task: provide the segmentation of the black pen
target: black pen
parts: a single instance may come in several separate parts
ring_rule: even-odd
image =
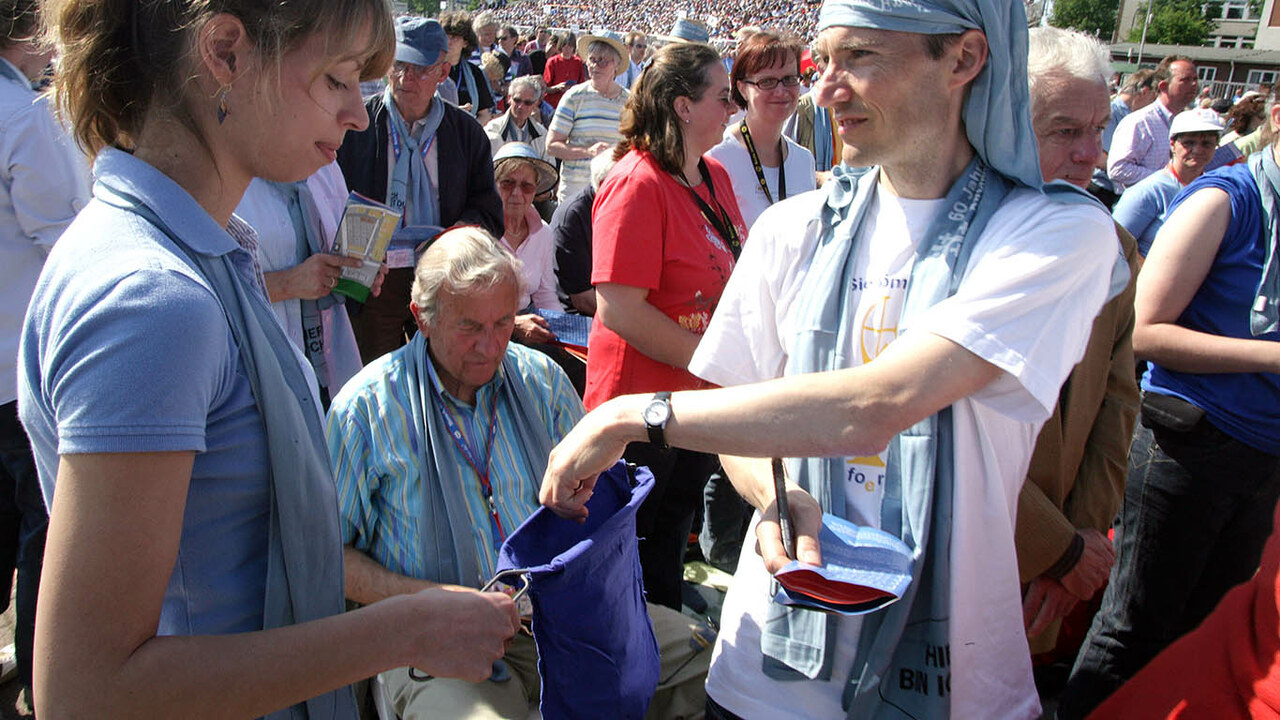
[[[772,461],[772,468],[776,494],[776,502],[781,535],[785,553],[789,559],[796,560],[796,555],[794,531],[786,493],[785,474],[782,459],[774,457]]]

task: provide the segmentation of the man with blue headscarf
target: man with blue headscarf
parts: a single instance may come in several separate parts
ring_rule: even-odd
[[[707,685],[709,717],[830,718],[1032,718],[1040,713],[1026,643],[1013,538],[1015,507],[1038,431],[1057,401],[1060,387],[1085,347],[1096,311],[1129,280],[1111,221],[1103,208],[1077,187],[1042,183],[1028,100],[1026,23],[1021,2],[1014,0],[827,0],[820,13],[816,50],[825,68],[816,90],[818,105],[832,109],[845,150],[844,163],[821,190],[778,203],[759,218],[689,369],[724,388],[659,397],[623,396],[597,408],[552,452],[541,500],[565,516],[579,516],[597,473],[630,441],[651,437],[682,447],[719,453],[737,489],[762,512],[757,521],[760,554],[747,542],[723,610],[721,631]],[[769,456],[785,456],[800,560],[819,561],[815,539],[820,510],[897,535],[913,553],[912,584],[895,604],[855,618],[785,608],[771,600],[771,574],[787,563],[776,518]]]

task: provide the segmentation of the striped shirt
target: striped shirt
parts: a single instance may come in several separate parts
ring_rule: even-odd
[[[594,89],[590,81],[572,87],[566,92],[558,105],[548,130],[565,135],[569,145],[586,148],[600,141],[615,144],[621,140],[619,129],[621,112],[630,93],[623,88],[617,98],[609,99]],[[590,184],[590,158],[563,161],[558,194],[561,203]]]
[[[334,401],[329,415],[327,437],[337,485],[343,542],[365,553],[392,572],[428,581],[418,528],[423,512],[418,452],[408,396],[417,390],[406,385],[406,347],[373,361],[346,384]],[[547,458],[525,458],[503,395],[498,391],[505,379],[501,367],[493,379],[478,390],[474,408],[446,393],[431,363],[431,384],[437,398],[447,403],[471,447],[484,450],[492,404],[498,402],[494,443],[489,466],[493,496],[502,528],[509,534],[538,507],[537,495]],[[564,372],[543,354],[512,343],[506,353],[514,358],[519,378],[538,401],[538,410],[554,443],[560,440],[584,414],[583,407]],[[459,449],[451,442],[448,447],[426,447],[426,452],[448,454],[448,461],[457,463],[466,479],[467,519],[485,578],[492,574],[501,540],[495,537],[480,481]],[[439,412],[435,404],[428,410]]]

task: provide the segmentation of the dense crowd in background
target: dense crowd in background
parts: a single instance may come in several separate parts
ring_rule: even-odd
[[[697,3],[696,8],[683,0],[655,0],[643,3],[621,2],[538,2],[534,0],[522,0],[509,3],[495,11],[501,22],[525,27],[544,26],[585,30],[606,29],[622,33],[637,30],[647,34],[666,35],[679,17],[690,17],[711,26],[713,39],[728,41],[739,27],[758,26],[788,31],[807,41],[812,39],[820,3],[809,0],[795,0],[787,2],[770,2],[766,0],[712,0]]]
[[[121,15],[118,0],[48,0],[59,53],[33,39],[38,0],[0,0],[0,183],[0,262],[13,276],[0,290],[0,577],[15,576],[17,679],[56,715],[177,716],[193,705],[256,717],[284,708],[315,718],[352,718],[358,702],[399,717],[564,716],[576,701],[646,718],[867,717],[908,709],[914,717],[1035,717],[1048,697],[1062,720],[1136,715],[1271,716],[1280,705],[1280,535],[1272,533],[1280,480],[1280,169],[1275,162],[1280,111],[1269,86],[1215,101],[1199,88],[1194,61],[1178,54],[1122,77],[1095,38],[1050,27],[1008,33],[881,34],[902,27],[983,27],[1021,13],[1019,0],[875,2],[752,0],[616,2],[509,2],[485,11],[390,17],[382,0],[226,0],[223,13],[192,0]],[[563,553],[562,602],[520,603],[521,591],[487,592],[538,517],[594,535]],[[835,526],[876,557],[850,601],[812,589],[819,533]],[[684,575],[690,554],[734,577],[718,617]],[[390,218],[386,253],[360,258],[340,244],[368,217]],[[805,605],[867,614],[857,623],[795,607]],[[36,94],[52,67],[55,94]],[[364,698],[346,688],[373,676]]]

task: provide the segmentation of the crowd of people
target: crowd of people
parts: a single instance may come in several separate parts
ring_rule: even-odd
[[[603,28],[621,32],[635,30],[649,34],[666,34],[680,18],[689,17],[712,26],[712,38],[730,42],[737,29],[746,26],[766,26],[792,33],[807,43],[814,35],[820,2],[805,0],[791,0],[787,2],[769,2],[765,0],[711,0],[697,3],[697,15],[689,12],[690,4],[679,0],[657,0],[645,3],[619,2],[578,2],[574,0],[542,3],[529,0],[508,3],[494,11],[501,22],[526,27],[541,26],[590,29]]]
[[[1112,85],[1108,51],[1091,36],[1027,25],[1018,0],[719,2],[695,19],[665,0],[651,6],[512,3],[491,11],[392,16],[383,0],[203,1],[0,0],[0,256],[9,275],[0,312],[0,576],[17,578],[17,676],[42,714],[140,717],[196,714],[349,719],[375,704],[401,717],[523,717],[560,687],[646,718],[1039,717],[1041,695],[1055,696],[1057,717],[1274,717],[1280,710],[1280,535],[1273,533],[1280,483],[1280,109],[1273,94],[1247,93],[1228,107],[1201,106],[1193,61],[1175,54]],[[621,459],[649,472],[618,563],[636,566],[634,583],[594,589],[632,606],[639,630],[610,655],[572,634],[590,631],[605,609],[576,607],[562,642],[533,641],[550,607],[490,588],[512,533],[539,509],[587,524],[598,479]],[[908,570],[894,600],[862,614],[825,613],[785,603],[773,574],[792,563],[833,563],[828,525],[851,521]],[[694,531],[705,560],[734,575],[717,624],[692,618],[683,569]],[[395,218],[385,258],[368,263],[340,250],[353,205]],[[590,328],[584,349],[556,334],[578,319]],[[54,61],[51,92],[33,89]]]

